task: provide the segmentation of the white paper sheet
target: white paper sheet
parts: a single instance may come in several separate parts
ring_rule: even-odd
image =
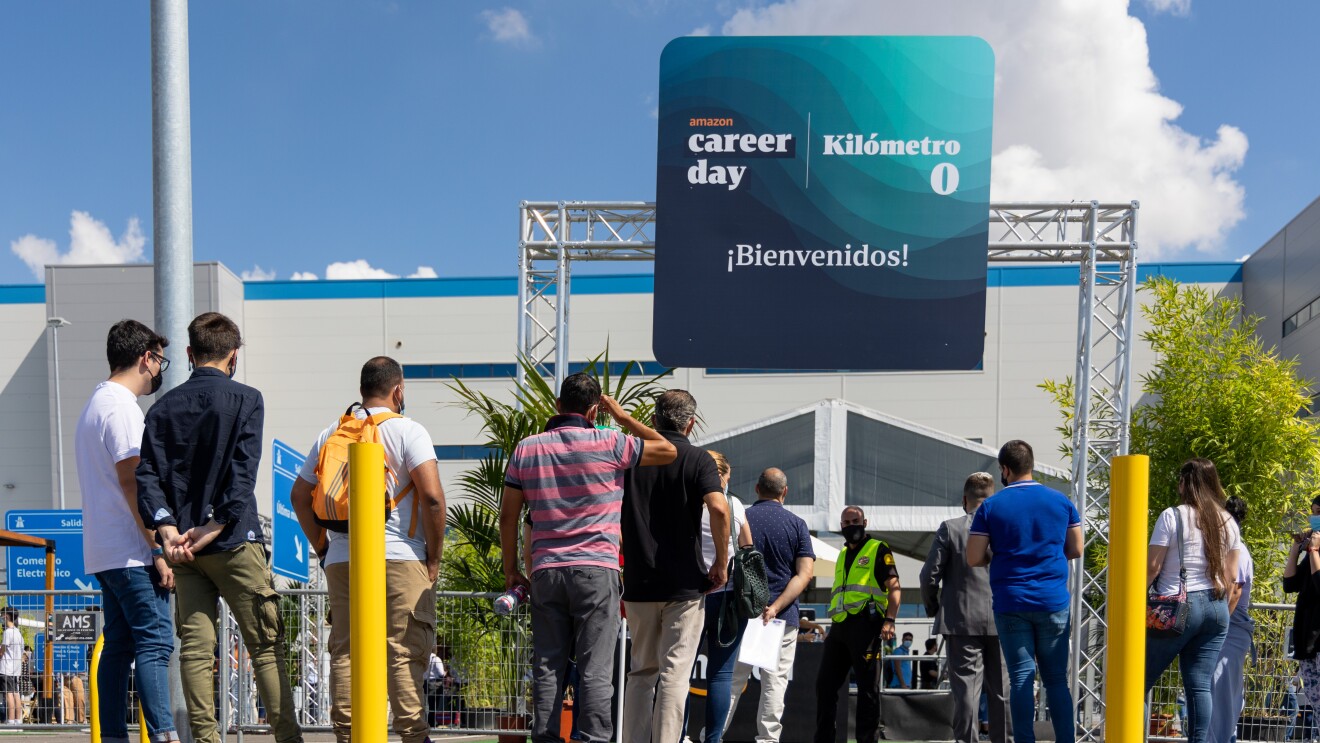
[[[748,665],[771,671],[777,670],[778,666],[781,646],[785,631],[785,620],[775,619],[766,625],[759,617],[748,620],[739,650],[738,661]]]

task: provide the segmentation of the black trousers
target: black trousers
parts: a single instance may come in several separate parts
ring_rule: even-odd
[[[864,612],[849,616],[844,622],[834,624],[824,642],[824,651],[818,674],[816,688],[816,728],[814,743],[833,743],[836,739],[836,722],[839,690],[847,680],[850,672],[855,675],[858,686],[856,721],[856,743],[875,743],[880,735],[881,630],[883,619],[881,615]]]

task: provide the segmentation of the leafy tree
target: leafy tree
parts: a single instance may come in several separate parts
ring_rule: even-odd
[[[1132,451],[1151,457],[1151,518],[1177,501],[1176,482],[1178,470],[1189,457],[1204,457],[1215,462],[1227,496],[1242,497],[1251,509],[1243,528],[1243,538],[1255,561],[1257,600],[1280,599],[1278,588],[1284,554],[1281,535],[1298,529],[1298,520],[1320,483],[1320,426],[1307,414],[1312,383],[1298,377],[1296,359],[1281,359],[1274,348],[1267,349],[1255,331],[1262,318],[1244,314],[1240,297],[1214,297],[1204,287],[1183,286],[1164,276],[1148,281],[1144,288],[1155,300],[1142,308],[1152,328],[1141,336],[1158,355],[1153,369],[1141,379],[1149,400],[1133,410]]]
[[[1280,358],[1275,348],[1267,349],[1255,332],[1262,318],[1244,314],[1240,297],[1216,297],[1200,286],[1184,286],[1166,277],[1153,277],[1141,287],[1153,300],[1140,306],[1151,328],[1140,336],[1157,355],[1152,369],[1140,378],[1144,396],[1132,411],[1131,452],[1150,456],[1150,520],[1176,501],[1176,476],[1185,460],[1202,456],[1215,462],[1227,496],[1241,496],[1251,507],[1242,535],[1256,563],[1255,600],[1278,600],[1285,534],[1296,529],[1311,497],[1320,490],[1320,426],[1307,413],[1312,382],[1298,377],[1296,360]],[[1046,380],[1041,386],[1053,397],[1063,414],[1064,453],[1070,455],[1075,387],[1069,378],[1063,381]],[[1089,483],[1094,489],[1108,483]]]

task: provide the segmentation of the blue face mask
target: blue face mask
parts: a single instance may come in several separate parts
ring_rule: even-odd
[[[905,641],[902,643],[902,647],[906,650],[910,650],[910,649],[912,645],[912,641]]]

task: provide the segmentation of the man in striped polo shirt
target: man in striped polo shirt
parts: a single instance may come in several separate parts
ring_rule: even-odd
[[[533,743],[551,743],[558,740],[551,723],[557,723],[562,702],[561,690],[570,650],[575,650],[579,676],[577,694],[579,739],[584,743],[607,743],[612,736],[613,661],[620,620],[620,586],[619,575],[620,515],[625,471],[635,466],[665,465],[675,460],[677,451],[667,439],[629,416],[589,375],[578,373],[564,380],[557,403],[559,413],[548,421],[545,432],[523,439],[509,458],[499,523],[507,588],[530,587],[533,640]],[[532,581],[520,570],[518,538],[524,502],[529,508],[532,526]],[[593,423],[601,409],[613,418],[624,432],[596,428]]]

